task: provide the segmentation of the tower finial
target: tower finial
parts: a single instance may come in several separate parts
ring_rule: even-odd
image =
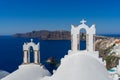
[[[27,63],[33,63],[30,61],[31,59],[30,55],[32,51],[34,58],[34,62],[35,64],[39,64],[40,62],[40,47],[39,43],[37,44],[34,43],[32,38],[29,40],[31,41],[23,45],[23,49],[24,53],[23,63],[27,64],[25,63],[29,64]]]
[[[31,39],[31,42],[33,42],[33,39]]]
[[[80,23],[85,24],[86,22],[83,18],[81,22],[80,20]]]

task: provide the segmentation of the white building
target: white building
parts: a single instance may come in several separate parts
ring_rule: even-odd
[[[23,64],[19,66],[19,69],[10,74],[4,78],[0,80],[38,80],[39,78],[39,80],[46,76],[50,76],[51,75],[48,70],[44,68],[44,66],[40,64],[40,54],[39,43],[37,44],[33,43],[33,41],[31,38],[31,42],[27,43],[24,43],[23,48],[24,53]],[[32,64],[30,61],[30,47],[32,47],[34,51],[34,61]]]
[[[51,77],[46,77],[41,80],[113,80],[110,77],[110,76],[106,68],[105,67],[106,63],[102,61],[102,60],[98,55],[98,51],[95,51],[94,48],[94,35],[96,30],[95,29],[95,25],[93,25],[89,28],[85,23],[87,21],[82,20],[81,23],[83,24],[81,24],[76,27],[72,25],[71,34],[71,39],[72,37],[71,41],[72,47],[71,45],[71,50],[68,51],[68,55],[65,55],[65,57],[61,59],[61,64]],[[79,32],[83,27],[87,32],[87,46],[86,44],[87,49],[85,50],[79,50],[80,44],[80,37],[79,39],[80,32]]]
[[[6,77],[1,80],[118,80],[118,76],[116,75],[113,76],[115,77],[111,77],[108,72],[106,68],[105,69],[106,62],[103,62],[101,58],[99,58],[99,52],[94,50],[94,36],[96,32],[95,25],[93,25],[89,28],[85,23],[87,21],[82,20],[80,25],[79,25],[76,27],[72,25],[71,32],[71,50],[68,51],[68,55],[65,55],[64,58],[61,59],[61,64],[55,72],[54,70],[54,73],[51,77],[50,74],[44,67],[39,64],[40,60],[39,55],[39,44],[34,44],[31,39],[31,41],[30,43],[26,43],[23,45],[24,55],[23,64],[20,66],[18,67],[20,68]],[[86,49],[84,50],[79,50],[80,44],[80,37],[79,39],[80,32],[79,32],[83,27],[87,32],[87,37],[86,35],[87,41]],[[29,54],[30,51],[29,48],[31,45],[33,48],[35,57],[34,58],[34,63],[30,63]]]
[[[114,40],[115,47],[114,45],[113,50],[108,54],[113,54],[114,52],[114,55],[120,57],[120,40],[119,39],[115,39],[117,40]]]

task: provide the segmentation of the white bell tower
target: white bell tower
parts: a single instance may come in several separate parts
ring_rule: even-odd
[[[31,63],[30,60],[30,47],[32,47],[34,52],[34,63],[36,64],[40,64],[40,50],[39,46],[40,48],[39,43],[35,44],[33,41],[33,39],[30,40],[32,41],[28,43],[24,43],[23,48],[24,53],[23,64],[30,64]]]
[[[71,25],[71,51],[76,52],[82,51],[80,49],[80,31],[81,29],[85,29],[86,31],[86,50],[84,50],[84,51],[92,53],[94,52],[94,36],[96,32],[95,25],[94,24],[90,27],[89,27],[84,23],[87,22],[83,19],[84,20],[80,21],[81,24],[77,26]]]

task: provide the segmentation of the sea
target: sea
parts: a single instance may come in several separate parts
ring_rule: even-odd
[[[11,36],[0,36],[0,70],[2,70],[6,71],[10,73],[18,69],[18,66],[22,64],[23,62],[23,46],[24,42],[30,42],[30,38],[19,38]],[[39,41],[40,45],[40,61],[42,64],[43,65],[52,73],[52,72],[55,68],[56,70],[58,66],[45,62],[51,57],[52,57],[59,62],[60,62],[60,59],[64,57],[64,56],[68,54],[68,50],[72,49],[71,48],[71,41],[69,40],[42,40],[35,38],[34,37],[33,42],[38,43]],[[86,48],[85,44],[86,46],[86,41],[81,41],[81,50],[83,50]],[[113,37],[120,37],[120,35],[111,35]],[[33,57],[32,55],[34,54],[31,54],[32,58],[31,58],[32,60],[30,61],[33,61]],[[105,36],[109,36],[110,38],[110,35],[105,35]]]

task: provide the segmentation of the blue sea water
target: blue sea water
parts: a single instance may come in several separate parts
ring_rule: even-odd
[[[110,37],[120,38],[120,34],[100,34],[98,35]]]
[[[10,36],[0,36],[0,70],[4,70],[10,72],[12,72],[17,69],[20,64],[22,64],[23,60],[23,46],[24,42],[30,42],[30,38],[17,38]],[[54,68],[57,68],[52,65],[47,64],[46,61],[49,57],[53,57],[58,60],[59,60],[66,55],[71,48],[71,41],[69,40],[46,40],[34,39],[34,41],[35,43],[40,42],[40,53],[41,63],[46,66],[47,70],[48,69],[51,73]],[[87,42],[83,41],[82,41],[81,45],[83,46],[80,48],[83,49],[85,48],[85,45],[82,45],[84,44]]]
[[[24,42],[30,42],[30,38],[17,38],[10,36],[0,36],[0,70],[4,70],[10,72],[10,73],[17,69],[20,64],[22,64],[23,60],[23,46]],[[66,55],[71,48],[71,41],[69,40],[46,40],[34,39],[34,41],[35,43],[40,42],[40,54],[41,62],[51,73],[53,69],[55,69],[57,68],[52,65],[46,63],[46,61],[49,57],[53,57],[58,60],[59,60]],[[80,44],[81,48],[80,46],[81,50],[82,50],[86,48],[86,43],[85,41],[81,41],[81,46]],[[116,37],[120,37],[120,35],[107,35],[105,36]]]

